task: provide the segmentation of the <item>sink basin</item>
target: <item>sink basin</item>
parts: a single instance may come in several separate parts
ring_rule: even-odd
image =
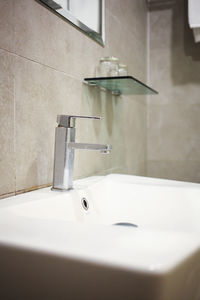
[[[0,201],[0,278],[1,296],[3,300],[18,299],[41,300],[48,299],[89,299],[96,300],[100,299],[173,300],[200,300],[200,220],[199,216],[200,208],[200,185],[191,183],[115,174],[105,176],[96,176],[75,181],[74,190],[67,192],[52,191],[47,188],[8,198]]]

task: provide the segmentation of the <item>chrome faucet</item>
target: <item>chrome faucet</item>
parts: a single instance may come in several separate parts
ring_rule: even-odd
[[[74,150],[77,149],[98,150],[102,153],[110,153],[112,146],[100,144],[76,143],[75,140],[75,122],[76,118],[84,118],[96,120],[100,120],[102,118],[98,117],[77,116],[71,115],[58,115],[57,118],[58,127],[56,127],[55,138],[54,163],[53,185],[52,190],[69,190],[73,188],[73,183],[74,161]]]

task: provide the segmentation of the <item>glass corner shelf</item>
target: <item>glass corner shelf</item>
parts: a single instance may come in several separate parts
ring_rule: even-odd
[[[90,85],[97,86],[106,89],[110,91],[116,95],[121,95],[119,94],[126,95],[154,95],[159,93],[135,78],[131,76],[119,76],[117,77],[104,77],[88,78],[84,78],[84,81]]]

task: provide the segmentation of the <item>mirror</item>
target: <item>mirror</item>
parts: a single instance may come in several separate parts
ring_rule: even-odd
[[[104,47],[105,37],[105,0],[38,0],[66,19],[83,31],[92,38]]]

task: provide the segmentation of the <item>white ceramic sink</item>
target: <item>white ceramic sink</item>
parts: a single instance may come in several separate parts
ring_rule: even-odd
[[[168,300],[200,300],[200,185],[166,180],[124,175],[111,174],[107,176],[86,178],[75,182],[75,189],[68,192],[55,192],[47,188],[5,199],[0,201],[0,291],[2,300],[13,299],[43,300],[48,299],[60,300],[65,299],[102,299]],[[139,226],[117,226],[116,223],[130,223]],[[88,211],[83,208],[83,197],[89,206]]]

